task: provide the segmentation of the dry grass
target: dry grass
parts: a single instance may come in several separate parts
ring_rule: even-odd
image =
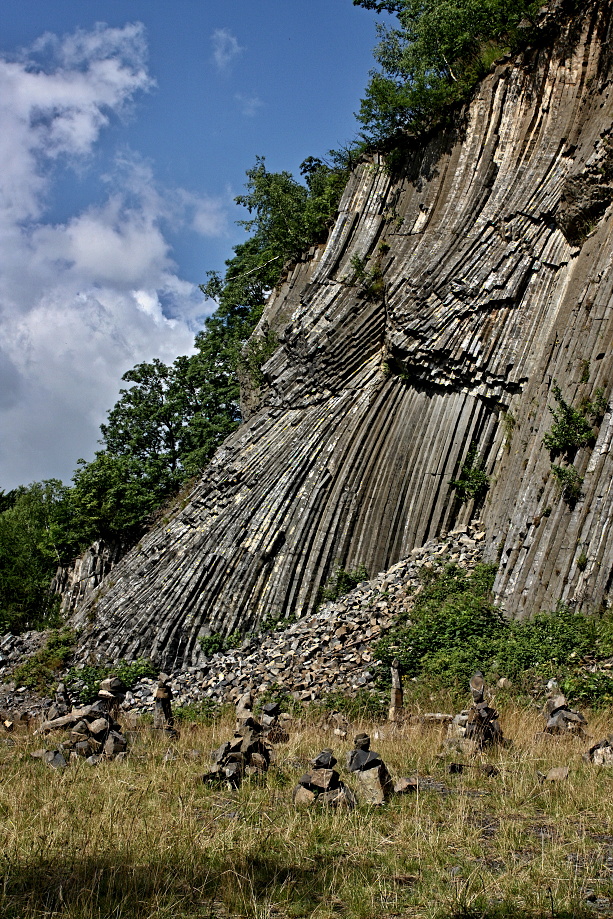
[[[12,745],[0,744],[0,851],[3,864],[0,904],[1,919],[29,919],[60,916],[72,919],[186,919],[190,917],[356,917],[463,917],[608,915],[605,897],[613,897],[613,772],[582,763],[586,741],[556,740],[534,742],[542,720],[531,711],[502,711],[502,725],[515,744],[488,756],[501,772],[497,778],[485,778],[472,768],[457,776],[446,773],[449,760],[438,757],[443,730],[408,725],[373,743],[395,776],[418,773],[433,780],[418,794],[397,799],[381,810],[362,806],[348,813],[295,810],[291,804],[291,790],[309,759],[325,746],[332,746],[342,764],[348,746],[322,727],[298,723],[289,744],[277,748],[277,762],[263,782],[247,781],[238,793],[210,788],[200,782],[210,751],[232,733],[232,722],[183,729],[181,738],[172,746],[177,758],[163,762],[169,741],[144,728],[131,736],[132,755],[127,762],[110,762],[93,769],[80,760],[60,774],[28,756],[41,739],[17,734]],[[567,782],[540,784],[535,772],[566,763],[572,768]],[[611,717],[600,716],[591,720],[589,733],[597,740],[611,731]],[[600,913],[584,902],[589,888],[599,897]],[[352,730],[375,730],[372,724],[356,723]]]

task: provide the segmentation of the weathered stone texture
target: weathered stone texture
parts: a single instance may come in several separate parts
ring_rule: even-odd
[[[221,447],[185,509],[168,524],[149,535],[117,566],[103,596],[80,607],[77,623],[96,617],[85,644],[114,656],[158,655],[168,665],[198,659],[198,638],[208,630],[228,632],[253,626],[265,615],[302,614],[314,606],[318,586],[337,562],[347,569],[363,563],[372,576],[443,530],[468,520],[473,507],[454,502],[449,486],[474,443],[494,478],[483,510],[490,559],[502,555],[496,591],[511,615],[523,615],[561,599],[587,606],[608,592],[612,569],[611,412],[606,413],[594,449],[581,448],[575,462],[584,481],[583,496],[571,509],[559,495],[541,439],[551,425],[552,385],[556,380],[571,403],[613,380],[611,295],[610,140],[612,113],[609,46],[612,0],[591,0],[578,17],[565,21],[562,9],[542,19],[543,41],[516,60],[504,62],[485,80],[469,109],[449,128],[408,147],[400,175],[392,177],[380,161],[361,165],[352,176],[328,243],[294,266],[271,298],[256,336],[272,328],[281,344],[263,368],[265,382],[258,391],[245,381],[246,423]],[[356,255],[382,272],[386,291],[354,281],[351,260]],[[580,550],[589,559],[581,571],[575,562]]]

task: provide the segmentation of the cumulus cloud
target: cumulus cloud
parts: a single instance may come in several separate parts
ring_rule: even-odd
[[[214,31],[211,37],[213,48],[213,59],[216,65],[219,70],[225,70],[234,59],[241,54],[244,49],[238,42],[235,36],[227,28],[221,28]]]
[[[121,375],[136,363],[156,356],[168,362],[191,349],[196,326],[208,309],[198,288],[180,277],[167,238],[167,227],[188,227],[206,236],[225,233],[224,204],[180,189],[166,190],[157,184],[151,165],[127,150],[117,156],[111,173],[106,176],[107,197],[60,222],[51,222],[46,205],[58,170],[74,166],[86,168],[102,132],[111,121],[127,114],[137,95],[154,87],[146,65],[146,39],[141,24],[130,24],[120,29],[100,25],[90,32],[80,30],[64,38],[46,34],[29,49],[0,59],[0,116],[4,125],[0,138],[0,418],[3,434],[0,444],[0,489],[51,476],[68,479],[79,455],[93,455],[100,423],[116,398]]]

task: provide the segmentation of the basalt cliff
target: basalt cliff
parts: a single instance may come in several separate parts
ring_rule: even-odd
[[[274,336],[279,346],[261,369],[261,380],[244,380],[244,423],[219,450],[182,510],[139,542],[77,609],[72,619],[83,628],[82,649],[114,657],[153,656],[168,666],[194,663],[201,654],[197,638],[212,632],[250,631],[266,616],[303,615],[314,608],[319,587],[337,564],[348,570],[362,564],[373,577],[407,555],[412,549],[478,515],[485,534],[485,557],[500,563],[494,591],[510,616],[525,616],[563,601],[587,610],[606,602],[613,578],[613,416],[608,406],[595,423],[593,441],[575,450],[571,459],[580,483],[571,501],[550,469],[554,458],[542,441],[552,424],[555,386],[567,404],[576,406],[599,390],[610,400],[613,377],[613,189],[612,0],[587,0],[578,14],[559,2],[539,14],[539,38],[519,56],[498,61],[471,101],[450,123],[427,137],[408,141],[391,169],[381,154],[354,169],[326,244],[303,255],[272,294],[255,337]],[[490,479],[483,502],[461,501],[451,485],[469,456],[479,457]]]

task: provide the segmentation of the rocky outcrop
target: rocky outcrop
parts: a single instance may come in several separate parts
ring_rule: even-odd
[[[80,607],[75,621],[88,627],[83,653],[93,649],[113,657],[152,654],[169,666],[200,659],[198,639],[210,631],[249,631],[265,616],[303,615],[314,608],[318,588],[337,564],[349,569],[363,564],[372,577],[441,532],[471,519],[473,501],[461,504],[449,481],[457,479],[468,457],[478,455],[492,481],[480,514],[486,524],[486,556],[501,560],[496,593],[510,615],[521,616],[563,600],[585,608],[606,600],[613,576],[611,412],[607,410],[591,443],[572,454],[579,485],[571,501],[561,491],[542,440],[551,425],[552,387],[557,384],[570,405],[602,388],[608,399],[613,372],[611,169],[611,0],[588,0],[574,16],[560,3],[539,18],[541,39],[519,57],[502,61],[483,82],[471,105],[448,128],[408,144],[393,173],[380,157],[355,169],[326,246],[306,254],[271,297],[255,337],[274,332],[280,346],[261,369],[262,382],[245,381],[246,422],[219,450],[183,512],[142,540],[118,565],[97,596]]]
[[[127,546],[120,543],[109,543],[103,540],[97,540],[84,553],[73,561],[71,565],[59,567],[50,587],[52,593],[61,595],[61,601],[60,612],[64,615],[68,615],[80,605],[93,596],[105,578],[125,553]]]

